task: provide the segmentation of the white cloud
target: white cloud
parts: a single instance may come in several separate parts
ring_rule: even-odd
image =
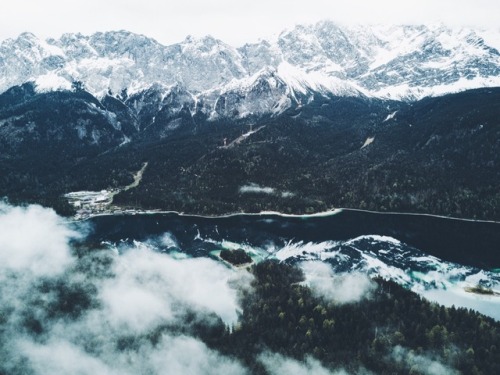
[[[200,374],[232,374],[237,375],[248,373],[240,364],[209,349],[201,342],[190,337],[182,336],[178,337],[164,337],[159,347],[149,359],[155,370],[155,373],[162,374],[191,374],[195,375]]]
[[[112,279],[106,282],[100,292],[100,297],[104,307],[111,322],[118,328],[123,328],[132,330],[138,333],[151,329],[163,321],[170,320],[172,317],[170,302],[167,296],[161,296],[158,290],[153,290],[142,285],[136,285],[137,281],[133,280],[123,280],[120,276],[119,281]]]
[[[427,375],[457,375],[458,372],[446,365],[440,362],[435,360],[429,355],[419,355],[400,346],[396,346],[392,352],[392,360],[399,363],[403,363],[407,364],[411,368],[416,369],[420,374]]]
[[[264,366],[270,375],[279,375],[283,374],[292,375],[348,375],[348,373],[343,370],[338,370],[333,372],[327,369],[317,360],[311,357],[306,357],[305,361],[300,361],[277,354],[273,353],[263,353],[257,358]]]
[[[30,366],[34,371],[38,375],[67,374],[90,375],[98,374],[103,375],[117,375],[121,372],[115,371],[100,360],[86,353],[80,348],[65,341],[50,342],[45,344],[40,344],[28,340],[18,342],[17,348],[28,360]]]
[[[33,205],[26,207],[12,207],[0,201],[0,279],[8,272],[29,272],[35,276],[53,275],[62,272],[72,261],[68,243],[70,239],[79,236],[76,232],[70,229],[66,222],[56,215],[54,211]]]
[[[0,372],[12,374],[31,373],[35,375],[56,374],[102,374],[106,375],[148,373],[152,374],[173,373],[206,374],[208,370],[221,374],[246,374],[245,370],[240,363],[217,353],[196,338],[174,334],[169,327],[188,327],[186,321],[188,315],[209,325],[214,323],[214,313],[230,325],[236,322],[239,308],[235,286],[249,287],[251,279],[244,270],[232,270],[209,258],[176,260],[165,254],[156,253],[145,246],[124,250],[122,256],[107,250],[96,250],[80,258],[72,257],[68,241],[77,235],[64,220],[58,217],[53,211],[36,206],[17,208],[2,204],[0,208],[0,315],[3,319],[0,334]]]
[[[344,274],[335,274],[332,269],[328,264],[317,261],[301,262],[301,268],[303,269],[306,279],[306,283],[310,286],[313,293],[320,297],[335,301],[339,303],[350,303],[357,302],[365,298],[369,298],[372,292],[376,288],[373,282],[366,274],[352,272]]]
[[[245,185],[240,187],[239,192],[244,194],[245,193],[266,194],[273,194],[275,193],[275,189],[270,187],[263,187],[259,185],[254,183],[249,183],[251,184]]]
[[[237,276],[236,272],[208,258],[200,258],[176,260],[165,254],[156,253],[146,248],[130,249],[114,261],[113,271],[115,277],[104,281],[101,290],[100,297],[102,302],[119,324],[125,324],[131,328],[143,330],[161,320],[171,321],[179,312],[174,310],[176,305],[185,304],[199,310],[213,312],[222,318],[229,325],[236,322],[238,308],[236,290],[230,287],[230,281]]]
[[[238,189],[240,194],[263,194],[280,196],[282,198],[291,198],[295,196],[294,192],[286,191],[280,191],[270,187],[261,186],[255,183],[251,183],[242,186]]]
[[[98,355],[89,352],[80,347],[70,343],[61,338],[56,341],[52,339],[49,343],[42,344],[24,340],[19,342],[16,348],[25,356],[30,367],[36,375],[68,374],[83,375],[116,375],[120,374],[129,375],[142,373],[155,374],[187,374],[198,375],[210,373],[215,373],[223,375],[244,375],[248,372],[237,362],[222,356],[206,347],[206,345],[191,337],[183,336],[172,336],[164,335],[158,344],[154,346],[141,341],[138,351],[123,352],[110,350]]]

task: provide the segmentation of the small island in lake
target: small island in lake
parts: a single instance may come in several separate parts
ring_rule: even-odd
[[[220,256],[222,259],[228,262],[233,265],[238,266],[240,265],[252,263],[252,259],[251,258],[243,249],[230,250],[225,249],[221,251]]]
[[[465,290],[470,293],[480,294],[485,295],[498,295],[492,289],[486,288],[480,285],[478,285],[474,287],[466,287]]]

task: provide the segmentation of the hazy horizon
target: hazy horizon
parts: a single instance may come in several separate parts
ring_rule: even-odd
[[[23,32],[30,32],[41,38],[58,38],[65,33],[80,33],[88,35],[98,32],[125,30],[150,37],[165,45],[181,42],[189,35],[200,37],[210,35],[234,46],[269,38],[298,24],[309,24],[324,20],[330,20],[343,25],[384,24],[431,24],[442,23],[448,26],[463,26],[478,28],[499,28],[496,15],[500,13],[500,3],[495,3],[488,0],[480,0],[473,2],[466,0],[453,1],[445,0],[436,3],[429,0],[404,2],[399,4],[386,0],[374,3],[366,0],[355,0],[347,4],[339,1],[311,0],[306,3],[294,0],[266,2],[262,0],[233,2],[226,0],[217,0],[209,3],[198,0],[190,0],[173,4],[151,1],[126,0],[101,2],[90,0],[83,4],[68,5],[68,1],[50,0],[41,3],[34,0],[22,0],[4,5],[0,18],[0,40],[15,38]]]

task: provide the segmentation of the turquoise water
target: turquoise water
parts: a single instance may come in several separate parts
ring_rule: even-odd
[[[356,271],[391,279],[427,298],[444,304],[472,308],[500,320],[500,296],[480,296],[465,292],[465,288],[480,285],[500,291],[500,255],[497,247],[500,242],[500,223],[477,222],[416,215],[379,214],[370,212],[343,210],[332,215],[314,216],[286,216],[274,214],[250,215],[234,215],[216,218],[182,215],[170,213],[104,216],[92,218],[83,224],[92,228],[86,240],[92,243],[104,243],[120,252],[120,246],[136,246],[143,243],[149,247],[168,254],[177,259],[196,257],[210,257],[217,260],[223,249],[231,250],[244,249],[255,263],[271,258],[291,263],[306,261],[321,261],[329,264],[336,273]]]

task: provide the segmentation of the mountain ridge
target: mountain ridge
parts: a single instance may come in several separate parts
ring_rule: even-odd
[[[136,94],[159,84],[165,86],[181,85],[197,101],[203,101],[207,107],[205,111],[210,116],[216,107],[218,99],[230,91],[240,98],[234,109],[241,115],[263,107],[250,94],[260,79],[268,79],[268,91],[274,105],[265,102],[265,107],[284,106],[285,101],[294,101],[293,92],[296,88],[343,96],[365,95],[378,98],[413,101],[429,96],[436,96],[474,88],[500,86],[500,31],[487,33],[472,28],[448,28],[442,25],[426,26],[340,26],[330,21],[322,21],[312,25],[300,25],[284,31],[274,39],[248,44],[235,48],[211,36],[196,38],[189,36],[179,43],[165,46],[151,38],[126,31],[99,32],[88,36],[80,34],[64,34],[58,39],[42,40],[29,33],[23,33],[16,39],[7,39],[0,44],[0,92],[32,80],[40,92],[71,88],[73,81],[81,81],[87,90],[97,97],[102,97],[109,93],[119,95],[125,90],[130,94]],[[269,77],[270,70],[285,83],[284,90],[273,91],[273,81]]]

